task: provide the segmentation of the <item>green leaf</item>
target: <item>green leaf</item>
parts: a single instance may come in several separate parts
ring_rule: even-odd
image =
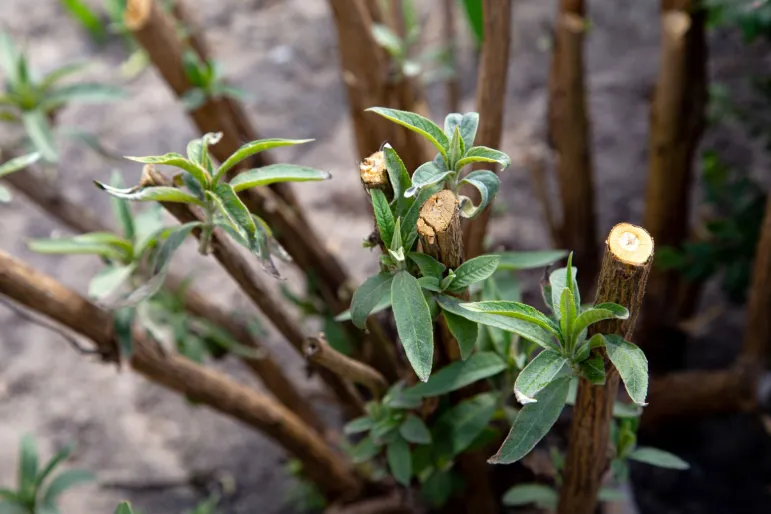
[[[618,371],[621,378],[630,397],[636,404],[644,406],[648,385],[648,362],[642,350],[635,345],[614,334],[604,335],[606,350],[609,358]]]
[[[383,149],[385,162],[390,184],[394,192],[394,198],[399,206],[406,205],[404,201],[404,194],[412,186],[412,180],[403,162],[394,149],[388,144],[384,144]],[[403,214],[401,207],[398,212],[400,215]]]
[[[472,200],[468,197],[460,195],[460,207],[461,215],[468,219],[472,219],[493,201],[500,187],[500,180],[496,174],[488,170],[480,170],[469,173],[461,182],[469,184],[473,186],[480,192],[481,200],[478,205],[474,205]]]
[[[288,139],[273,138],[269,139],[257,140],[243,145],[235,152],[223,162],[217,171],[214,178],[216,183],[222,175],[226,173],[240,162],[256,154],[270,149],[307,143],[313,141],[313,139],[296,140]],[[268,168],[270,166],[259,169]]]
[[[426,382],[429,378],[433,361],[433,324],[429,308],[417,279],[405,271],[401,271],[394,276],[391,287],[392,308],[399,337],[404,348],[408,359],[420,380]]]
[[[462,159],[457,162],[455,169],[460,170],[466,165],[473,163],[483,162],[484,163],[496,163],[505,168],[511,165],[511,158],[505,153],[497,150],[482,146],[479,146],[468,149]]]
[[[97,181],[93,181],[97,187],[118,198],[122,198],[127,200],[144,201],[154,201],[193,204],[203,206],[203,202],[196,197],[182,190],[173,187],[165,186],[141,187],[141,186],[125,189],[114,188]]]
[[[260,168],[248,170],[241,173],[231,180],[230,184],[236,192],[255,187],[269,185],[274,183],[291,182],[300,182],[328,180],[332,177],[331,173],[308,167],[298,165],[281,163],[269,165]]]
[[[458,164],[465,151],[465,146],[461,137],[460,128],[456,126],[451,138],[448,150],[448,167],[456,171],[457,171],[461,168],[455,166],[457,162]]]
[[[434,437],[435,444],[449,460],[467,450],[489,424],[497,408],[497,401],[494,393],[484,393],[461,402],[442,414],[436,423]]]
[[[492,464],[510,464],[518,461],[528,454],[535,446],[548,432],[557,420],[562,411],[568,395],[570,382],[570,377],[562,377],[553,381],[537,395],[537,402],[527,404],[520,410],[504,443],[495,455],[487,461]]]
[[[69,458],[74,448],[73,444],[68,444],[63,448],[49,461],[45,467],[37,476],[35,480],[35,484],[38,488],[44,483],[47,478],[59,464]]]
[[[475,312],[503,316],[517,319],[531,323],[547,331],[555,336],[559,336],[559,327],[548,317],[536,309],[524,303],[502,300],[489,301],[462,303],[460,307]]]
[[[353,293],[350,310],[352,323],[359,328],[364,329],[366,325],[367,318],[377,305],[384,303],[387,297],[389,306],[391,303],[391,293],[393,277],[390,273],[382,272],[370,277]]]
[[[482,0],[462,0],[465,10],[468,23],[474,36],[477,48],[481,47],[483,40],[484,28],[483,9]]]
[[[668,452],[658,449],[650,447],[638,447],[629,454],[627,458],[640,462],[663,468],[682,470],[689,469],[690,465],[679,457]]]
[[[562,290],[568,288],[567,277],[568,272],[567,268],[560,268],[550,273],[549,281],[551,288],[551,295],[552,309],[557,319],[561,319],[561,315],[560,304],[562,296]],[[578,270],[575,266],[570,269],[572,270],[571,274],[573,279],[573,298],[576,305],[580,305],[580,295],[577,295],[578,289],[576,279]]]
[[[123,359],[129,359],[133,353],[132,334],[132,327],[135,314],[135,309],[132,307],[126,307],[115,310],[113,314],[113,325],[119,347],[120,357]]]
[[[129,502],[123,502],[118,505],[118,506],[115,511],[114,514],[134,514],[134,513]]]
[[[51,481],[45,492],[43,499],[43,505],[54,506],[59,496],[67,490],[78,485],[94,481],[95,477],[91,472],[84,470],[73,469],[64,471]]]
[[[206,187],[210,184],[211,178],[208,171],[203,168],[200,164],[190,161],[180,154],[176,153],[169,153],[159,156],[151,156],[139,157],[127,156],[124,158],[137,162],[148,164],[157,164],[166,165],[178,168],[188,172],[203,186]]]
[[[387,292],[375,306],[369,314],[371,315],[385,310],[391,306],[390,285],[387,289]],[[351,320],[352,318],[351,310],[347,309],[334,317],[334,321],[338,322]]]
[[[220,183],[215,186],[214,192],[221,201],[221,205],[225,210],[224,214],[235,224],[235,228],[241,232],[243,236],[250,244],[250,249],[254,249],[254,244],[256,237],[257,226],[250,212],[238,196],[232,186],[226,183]]]
[[[94,235],[100,235],[103,233],[94,233],[66,238],[29,240],[28,247],[34,252],[46,254],[64,254],[97,255],[109,259],[117,261],[123,261],[127,256],[126,247],[131,248],[130,242],[123,240],[117,243],[110,240],[88,237]],[[117,236],[113,236],[118,240]]]
[[[18,63],[20,55],[18,50],[9,34],[4,31],[0,31],[0,65],[2,67],[6,81],[10,86],[17,86],[19,82],[18,67]]]
[[[492,275],[496,270],[500,259],[498,255],[482,255],[466,261],[462,264],[454,271],[456,277],[450,282],[449,289],[452,292],[462,292],[471,285],[486,279]]]
[[[107,267],[102,270],[93,278],[89,284],[88,296],[92,298],[99,299],[107,297],[123,284],[131,275],[136,268],[134,264],[124,266]]]
[[[100,43],[106,39],[107,35],[106,31],[97,13],[92,10],[89,6],[80,0],[60,0],[61,4],[70,15],[81,24],[95,42]]]
[[[566,339],[570,338],[573,332],[573,325],[577,316],[577,310],[573,295],[569,288],[563,288],[560,303],[560,328],[564,338]]]
[[[0,177],[23,169],[39,160],[41,156],[41,154],[37,152],[28,154],[11,159],[0,165]]]
[[[88,83],[78,83],[60,87],[50,92],[41,103],[40,107],[43,111],[48,112],[68,103],[73,102],[102,103],[114,101],[125,97],[125,91],[121,88],[104,84]]]
[[[477,352],[465,361],[455,361],[438,371],[425,384],[418,384],[406,390],[408,394],[422,397],[437,396],[459,389],[476,382],[496,375],[507,368],[507,364],[496,354],[492,352]]]
[[[373,107],[365,110],[376,113],[392,121],[424,136],[432,143],[446,160],[447,158],[447,150],[449,146],[449,141],[447,137],[437,125],[430,120],[417,114],[405,111],[380,107]]]
[[[543,348],[559,352],[560,348],[555,342],[550,334],[540,327],[528,322],[518,319],[505,316],[474,312],[462,307],[461,303],[458,299],[444,295],[437,295],[436,299],[442,309],[480,324],[488,325],[494,327],[517,334],[522,337],[537,344]]]
[[[459,127],[463,119],[463,115],[459,113],[450,113],[445,117],[444,126],[444,133],[448,139],[452,138],[456,128]]]
[[[601,303],[581,313],[575,320],[572,331],[572,337],[577,338],[581,332],[593,324],[603,320],[612,319],[628,319],[629,315],[629,311],[625,308],[615,303]]]
[[[30,511],[24,506],[22,504],[9,501],[0,502],[0,514],[29,514]]]
[[[563,356],[552,351],[544,350],[537,355],[519,374],[515,382],[514,391],[516,397],[520,404],[524,405],[537,402],[536,395],[555,380],[571,374],[570,361]]]
[[[472,353],[476,345],[479,333],[479,328],[476,323],[467,319],[447,311],[442,311],[444,318],[451,333],[458,343],[461,355],[461,359],[465,361]]]
[[[44,91],[49,89],[57,82],[62,79],[83,69],[89,65],[89,61],[82,61],[80,62],[71,63],[60,67],[44,75],[38,84],[39,89]]]
[[[502,499],[503,504],[510,507],[524,506],[529,504],[533,504],[542,509],[555,510],[559,499],[557,492],[551,487],[541,484],[519,484],[509,489],[504,495]]]
[[[145,251],[148,246],[154,243],[155,238],[163,227],[162,216],[163,207],[159,204],[150,204],[148,208],[140,212],[134,217],[135,237],[134,249],[135,255],[139,255]]]
[[[408,252],[406,256],[414,262],[419,267],[422,277],[432,277],[441,279],[446,267],[446,266],[427,254],[418,252]]]
[[[32,435],[27,434],[23,436],[20,445],[19,463],[18,472],[18,489],[21,496],[23,497],[33,492],[38,472],[38,456],[36,442]]]
[[[479,122],[479,114],[475,112],[470,112],[464,114],[460,123],[460,133],[466,149],[471,149],[473,146]]]
[[[383,399],[383,405],[396,409],[417,409],[422,403],[421,397],[410,395],[406,393],[403,382],[398,382],[393,385]]]
[[[351,456],[351,461],[355,464],[360,464],[368,461],[375,457],[380,452],[380,446],[375,444],[372,437],[368,436],[363,439],[352,449]]]
[[[0,204],[9,202],[12,200],[12,196],[11,191],[7,188],[0,184]]]
[[[120,198],[112,197],[110,199],[114,213],[120,224],[125,238],[133,242],[135,238],[135,228],[133,215],[128,201]],[[123,186],[121,175],[116,169],[112,174],[111,181],[111,185],[114,187],[119,188]]]
[[[41,109],[22,112],[22,121],[26,131],[36,149],[45,161],[50,162],[56,162],[58,159],[58,153],[52,131],[46,115]]]
[[[520,270],[540,268],[547,266],[560,259],[564,258],[568,253],[563,250],[547,250],[545,251],[533,251],[511,252],[506,252],[499,254],[501,259],[497,269],[501,270]]]
[[[405,486],[409,486],[412,473],[412,462],[410,450],[406,441],[400,437],[396,437],[393,441],[388,444],[386,450],[386,455],[389,468],[397,483]]]
[[[403,44],[402,39],[386,25],[379,23],[373,23],[371,28],[372,34],[377,44],[384,48],[389,54],[396,57],[401,56],[403,52],[402,48]]]
[[[395,221],[388,202],[383,192],[378,189],[372,189],[370,193],[372,200],[373,209],[380,236],[386,248],[390,248],[392,243],[395,227]]]
[[[349,435],[368,431],[372,428],[373,424],[372,418],[364,416],[355,419],[346,424],[343,429],[343,434]]]
[[[191,162],[210,172],[212,171],[213,165],[210,158],[208,150],[209,145],[215,145],[221,140],[223,135],[222,132],[212,133],[205,133],[201,138],[191,140],[187,146],[187,159]]]
[[[600,355],[594,355],[580,363],[581,374],[594,385],[603,385],[606,379],[604,358]]]
[[[407,442],[424,445],[431,444],[432,440],[430,432],[422,420],[418,417],[412,414],[409,414],[402,423],[399,428],[399,433]]]
[[[620,502],[627,501],[628,497],[620,490],[614,489],[607,487],[602,487],[599,491],[597,496],[598,502]]]
[[[410,199],[422,189],[429,186],[440,183],[455,172],[436,165],[436,163],[429,161],[418,167],[412,177],[412,186],[405,191],[404,196]]]
[[[202,88],[196,87],[192,87],[179,97],[182,104],[187,111],[194,111],[206,104],[208,97],[206,92]]]

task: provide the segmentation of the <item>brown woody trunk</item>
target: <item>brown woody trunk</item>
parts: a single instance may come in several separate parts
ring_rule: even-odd
[[[617,393],[619,378],[618,372],[602,350],[606,363],[606,383],[602,386],[594,386],[585,378],[580,379],[571,425],[569,448],[558,508],[558,514],[592,514],[595,509],[602,476],[608,464],[609,429],[614,401]],[[627,320],[609,320],[598,323],[589,328],[589,337],[597,333],[622,335],[627,341],[631,338],[640,311],[653,256],[653,241],[643,229],[623,222],[613,228],[606,242],[606,248],[599,277],[595,303],[613,302],[629,308],[630,315]]]
[[[474,145],[495,148],[500,146],[503,124],[511,34],[511,14],[513,1],[509,0],[483,0],[484,38],[481,53],[481,62],[477,81],[476,98],[476,106],[479,113],[479,124]],[[465,254],[469,259],[484,253],[484,241],[491,212],[490,205],[475,218],[466,224],[464,231]],[[479,199],[479,192],[474,188],[464,188],[464,194],[474,199],[475,204]],[[491,167],[487,164],[483,169]]]
[[[304,471],[331,499],[357,494],[362,485],[360,479],[354,475],[348,463],[330,449],[325,441],[287,408],[217,373],[176,354],[167,354],[156,344],[137,331],[134,335],[130,364],[138,373],[163,386],[192,398],[220,412],[233,417],[262,432],[282,446],[302,462]],[[25,306],[53,319],[93,341],[103,355],[115,355],[116,349],[112,315],[50,277],[0,252],[0,293]]]

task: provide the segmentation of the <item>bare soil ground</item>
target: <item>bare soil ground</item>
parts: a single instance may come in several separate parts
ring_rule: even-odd
[[[202,493],[186,485],[153,490],[141,486],[183,480],[194,471],[221,470],[236,479],[237,491],[227,504],[225,512],[273,514],[296,512],[284,502],[292,483],[281,467],[287,458],[275,445],[237,423],[185,401],[126,372],[121,373],[78,355],[59,337],[0,308],[0,484],[14,481],[17,443],[24,432],[36,435],[44,457],[71,440],[79,446],[71,465],[94,470],[102,483],[122,483],[126,488],[84,487],[65,495],[62,511],[68,513],[110,513],[120,499],[129,498],[147,514],[176,514],[192,507]],[[375,269],[377,259],[359,244],[371,229],[370,213],[358,183],[352,137],[337,61],[336,36],[325,0],[203,0],[189,3],[197,19],[205,23],[207,37],[231,82],[251,93],[247,109],[266,137],[317,138],[313,144],[277,152],[280,159],[331,170],[334,181],[296,189],[323,238],[360,280]],[[600,234],[619,221],[640,222],[643,207],[649,101],[659,57],[658,1],[598,0],[590,2],[592,26],[587,52]],[[547,40],[555,1],[517,0],[514,7],[514,35],[502,149],[513,155],[516,164],[505,173],[498,203],[506,213],[495,217],[491,232],[493,243],[512,249],[541,249],[549,244],[525,168],[516,163],[533,143],[543,141],[548,61]],[[770,480],[768,444],[762,431],[743,439],[744,454],[730,444],[731,434],[757,424],[754,420],[713,420],[689,429],[702,436],[698,444],[675,444],[697,464],[686,474],[635,472],[638,497],[648,512],[695,513],[762,512],[769,499],[760,486]],[[63,113],[60,123],[92,132],[117,155],[148,155],[182,150],[194,132],[184,112],[152,69],[126,84],[128,98],[108,106],[72,106]],[[118,67],[125,55],[117,42],[96,49],[53,0],[2,0],[0,25],[25,42],[35,68],[43,71],[86,57],[92,60],[91,78],[121,84]],[[56,258],[33,254],[25,248],[26,238],[47,236],[61,228],[18,196],[10,205],[0,205],[0,247],[83,291],[98,265],[95,259],[78,257]],[[89,184],[92,179],[107,179],[112,169],[120,169],[128,183],[137,179],[140,168],[126,161],[109,161],[80,146],[62,140],[63,156],[58,179],[67,195],[109,217],[108,199]],[[746,90],[744,77],[764,62],[758,49],[742,47],[734,36],[713,36],[711,73],[738,92]],[[216,299],[250,314],[254,310],[216,266],[186,247],[178,271],[195,270],[196,286]],[[724,146],[737,163],[760,171],[767,160],[736,126],[709,134],[707,140]],[[265,341],[310,395],[319,389],[303,375],[303,363],[273,332]],[[717,362],[731,353],[740,339],[741,311],[725,318],[722,341],[704,345]],[[473,109],[474,62],[471,42],[464,31],[460,60],[465,110]],[[421,4],[429,41],[438,33],[439,15],[426,16],[433,2]],[[444,117],[441,86],[428,87],[434,118]],[[223,366],[245,382],[251,379],[233,362]],[[730,509],[736,496],[746,498],[746,508]],[[290,287],[299,288],[298,277],[287,269]],[[726,480],[739,469],[742,480]]]

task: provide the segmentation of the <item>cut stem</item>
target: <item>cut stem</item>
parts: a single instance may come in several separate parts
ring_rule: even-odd
[[[309,361],[325,368],[343,378],[367,387],[375,398],[381,398],[388,386],[388,383],[381,373],[369,366],[344,355],[330,346],[322,333],[317,337],[310,337],[306,339],[302,350]]]

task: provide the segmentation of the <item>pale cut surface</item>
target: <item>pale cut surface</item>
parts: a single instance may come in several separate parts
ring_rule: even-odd
[[[652,255],[653,251],[653,240],[649,233],[642,228],[628,223],[621,223],[614,226],[609,235],[607,241],[610,251],[621,261],[629,264],[638,265],[646,263]]]

